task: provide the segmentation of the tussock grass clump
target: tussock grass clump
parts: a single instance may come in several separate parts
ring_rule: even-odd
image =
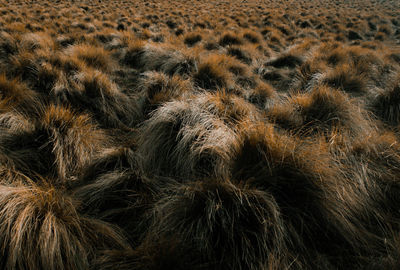
[[[76,174],[86,166],[95,154],[107,144],[107,138],[104,133],[93,124],[90,118],[86,115],[80,115],[66,108],[54,106],[50,106],[45,111],[39,128],[46,130],[49,137],[47,142],[52,144],[52,152],[55,158],[54,165],[57,165],[58,177],[61,179],[68,179],[69,176]]]
[[[104,72],[110,72],[113,68],[113,62],[109,54],[106,50],[101,47],[96,47],[84,44],[79,45],[70,46],[67,50],[67,54],[71,55],[71,57],[75,57],[84,62],[88,66],[92,68],[97,69]]]
[[[141,104],[141,111],[146,115],[150,114],[154,110],[164,103],[170,101],[174,99],[178,99],[190,94],[192,87],[191,83],[187,80],[183,80],[180,76],[176,75],[170,77],[162,73],[154,72],[146,72],[143,77],[139,80],[137,88],[141,93],[142,100],[140,100]]]
[[[224,55],[214,54],[204,59],[199,65],[198,71],[193,75],[194,83],[201,88],[211,90],[225,89],[229,91],[234,90],[235,82],[240,85],[241,83],[245,83],[253,84],[250,72],[248,66],[242,63],[236,59],[232,57]]]
[[[6,72],[7,77],[15,77],[20,76],[23,81],[30,82],[35,81],[37,72],[39,69],[39,62],[37,58],[36,59],[36,54],[26,51],[22,51],[17,54],[10,57],[10,68]]]
[[[399,98],[400,86],[400,78],[397,78],[394,83],[390,88],[383,90],[377,95],[373,99],[371,102],[371,106],[373,113],[386,123],[393,126],[396,126],[400,124],[400,106],[399,108],[400,102]]]
[[[294,74],[295,73],[287,69],[265,68],[266,69],[262,68],[257,71],[259,72],[262,77],[262,79],[266,82],[270,84],[278,91],[282,92],[286,92],[290,90],[292,82],[292,78]]]
[[[393,70],[393,66],[386,63],[384,58],[379,56],[372,50],[358,46],[344,47],[336,43],[329,43],[317,48],[299,68],[297,68],[296,75],[293,86],[298,87],[303,90],[309,90],[322,83],[349,93],[353,96],[359,97],[374,94],[377,88],[384,88],[388,86],[388,82],[392,80]]]
[[[322,72],[328,69],[327,65],[321,61],[317,61],[313,59],[311,60],[307,60],[302,64],[296,68],[293,79],[292,84],[293,89],[300,91],[309,90],[316,86],[319,82]]]
[[[128,239],[134,243],[139,241],[147,230],[147,221],[146,212],[153,203],[159,184],[149,179],[143,178],[139,175],[135,153],[131,148],[121,148],[108,149],[104,151],[94,159],[92,163],[83,170],[82,174],[72,190],[74,197],[79,199],[81,203],[78,209],[80,213],[85,213],[90,216],[101,220],[115,224],[126,231]]]
[[[5,60],[9,58],[9,56],[16,54],[18,50],[18,47],[16,39],[13,36],[6,32],[2,31],[0,34],[0,56],[2,60]]]
[[[185,35],[184,39],[184,43],[189,46],[193,46],[202,40],[202,36],[200,34],[196,33],[189,33]]]
[[[214,94],[206,94],[199,97],[199,102],[201,105],[201,107],[207,110],[232,127],[236,127],[240,122],[245,121],[253,121],[259,117],[259,113],[255,110],[253,105],[247,102],[242,98],[234,94],[230,94],[225,92],[218,92]]]
[[[116,248],[126,248],[127,244],[121,234],[111,225],[92,219],[79,216],[76,210],[76,202],[53,187],[49,186],[42,187],[37,185],[25,186],[17,184],[13,186],[0,185],[0,203],[2,210],[0,214],[1,233],[0,244],[2,248],[0,264],[5,269],[87,269],[99,249]]]
[[[381,211],[382,215],[393,215],[394,219],[387,224],[389,226],[399,226],[391,222],[396,223],[399,215],[391,211],[399,205],[399,201],[396,194],[398,192],[400,183],[395,176],[399,173],[399,167],[398,165],[400,161],[399,156],[400,150],[397,137],[392,132],[374,133],[367,137],[354,143],[348,155],[346,161],[359,168],[353,172],[368,180],[366,187],[370,193],[376,205],[373,211]],[[378,230],[381,228],[373,228]],[[386,230],[384,233],[388,233]]]
[[[227,32],[222,35],[219,41],[219,43],[221,46],[234,45],[241,45],[243,42],[239,36],[234,33],[230,32]]]
[[[252,59],[250,53],[240,47],[229,47],[228,50],[228,55],[232,56],[236,58],[242,62],[249,65],[251,64],[253,60]]]
[[[30,120],[24,113],[20,112],[16,112],[15,108],[12,106],[8,100],[1,100],[0,103],[0,127],[5,130],[12,131],[10,132],[27,131],[32,130],[33,124]]]
[[[237,136],[234,130],[235,123],[243,119],[258,117],[252,111],[252,107],[242,99],[223,94],[218,95],[204,94],[196,98],[185,101],[175,101],[167,103],[155,111],[151,118],[147,120],[141,129],[138,141],[138,153],[141,159],[141,168],[144,172],[164,176],[178,176],[184,179],[193,175],[201,176],[212,175],[223,177],[227,173],[225,163],[229,161],[234,153]]]
[[[339,66],[329,72],[323,77],[322,82],[330,86],[331,87],[339,89],[348,93],[355,96],[363,95],[367,92],[366,85],[366,79],[363,74],[357,73],[353,66],[344,64],[346,65]]]
[[[141,56],[144,52],[144,42],[140,40],[139,41],[133,42],[129,42],[127,49],[126,47],[125,53],[123,57],[121,57],[121,61],[123,64],[128,65],[134,68],[140,67],[139,66],[139,60]]]
[[[301,65],[303,62],[302,58],[298,56],[291,54],[284,54],[286,55],[282,55],[277,58],[267,62],[266,65],[268,66],[272,66],[276,68],[283,68],[285,67],[290,68],[294,68],[297,66]]]
[[[263,109],[267,109],[273,105],[275,100],[276,98],[277,100],[277,94],[276,92],[271,85],[267,84],[268,83],[259,82],[258,84],[253,91],[248,94],[247,99],[249,102],[255,105],[259,108]]]
[[[154,223],[150,228],[145,241],[150,248],[157,249],[162,248],[171,251],[170,257],[178,258],[181,250],[185,250],[185,257],[188,261],[193,260],[192,267],[201,266],[210,269],[258,269],[262,266],[275,263],[275,258],[284,248],[283,240],[285,233],[276,203],[269,193],[255,190],[241,189],[229,182],[209,181],[197,181],[186,185],[178,185],[171,190],[171,196],[157,202],[154,209],[155,213]],[[186,260],[174,262],[173,267],[179,269],[187,264]]]
[[[264,190],[275,190],[279,193],[280,188],[279,185],[282,185],[282,194],[276,196],[283,196],[282,203],[289,205],[293,199],[293,207],[305,205],[304,203],[295,202],[297,199],[314,200],[310,197],[318,196],[318,188],[315,180],[319,178],[319,170],[317,166],[311,162],[305,160],[299,162],[303,157],[301,143],[297,143],[296,139],[277,133],[274,129],[273,125],[262,125],[261,123],[249,124],[243,123],[241,132],[243,132],[240,148],[233,164],[233,178],[243,182],[247,186]],[[295,185],[290,188],[291,192],[300,192],[297,194],[293,193],[292,196],[286,193],[290,191],[285,189],[291,185]],[[306,193],[311,192],[316,194],[301,195],[303,191]],[[292,184],[285,181],[294,181]],[[293,188],[298,185],[298,189]]]
[[[208,40],[206,43],[205,41],[204,48],[209,51],[216,50],[220,48],[219,44],[216,41],[212,40]]]
[[[298,254],[299,264],[303,267],[319,268],[315,263],[315,256],[327,267],[334,267],[339,265],[351,267],[360,263],[359,258],[371,253],[368,246],[377,248],[385,245],[379,229],[369,227],[370,222],[374,221],[375,209],[364,209],[365,205],[373,205],[373,199],[364,193],[359,193],[359,188],[365,183],[359,183],[357,188],[350,187],[352,179],[347,179],[341,167],[337,165],[324,144],[318,145],[313,145],[297,139],[275,131],[273,125],[265,125],[260,123],[253,125],[243,125],[243,139],[236,157],[233,163],[232,172],[233,179],[237,179],[238,183],[248,188],[253,188],[270,193],[274,198],[282,216],[284,226],[290,229],[285,237],[291,244],[290,248],[294,248],[293,254]],[[339,191],[345,186],[346,192]],[[345,245],[347,253],[342,253]],[[370,261],[362,263],[368,265]],[[322,242],[326,243],[319,246]]]
[[[11,107],[16,109],[21,113],[25,113],[32,116],[37,109],[34,107],[38,106],[38,95],[33,91],[29,89],[26,85],[15,79],[9,80],[5,74],[0,74],[0,99],[3,104],[7,104]]]
[[[77,110],[91,113],[96,120],[104,127],[108,126],[111,127],[132,126],[137,120],[140,114],[134,103],[126,94],[122,93],[116,84],[105,74],[97,70],[92,70],[88,68],[83,71],[75,74],[69,84],[61,81],[54,91],[56,102],[64,104],[71,104],[72,107]]]
[[[307,245],[306,238],[315,239],[315,228],[307,227],[302,228],[302,236],[296,235],[298,230],[302,224],[314,225],[321,228],[323,222],[323,216],[322,212],[324,212],[322,200],[324,192],[319,184],[319,177],[323,177],[320,173],[327,172],[329,177],[330,168],[328,163],[321,167],[315,163],[319,159],[313,160],[305,159],[304,153],[301,145],[294,140],[288,137],[280,135],[275,132],[272,125],[263,125],[259,124],[253,125],[243,125],[243,138],[237,155],[234,160],[232,170],[232,177],[248,188],[253,188],[267,192],[272,195],[278,207],[283,219],[291,225],[294,230],[285,237],[293,237],[293,243],[300,250],[303,245]],[[314,156],[318,154],[317,151]],[[323,181],[330,181],[326,179]]]
[[[33,177],[40,175],[48,176],[54,178],[56,182],[53,184],[61,184],[67,181],[73,180],[79,171],[81,169],[88,164],[92,157],[101,147],[107,143],[107,138],[104,133],[91,123],[90,118],[86,115],[79,115],[63,107],[52,106],[44,108],[40,115],[40,119],[36,120],[30,129],[14,130],[12,129],[4,131],[0,138],[1,144],[1,156],[3,161],[10,164],[11,168],[15,169]]]
[[[225,57],[217,55],[213,55],[209,57],[204,61],[200,63],[197,71],[194,75],[194,82],[200,87],[206,89],[215,90],[221,88],[229,88],[232,81],[232,76],[226,69],[223,65]]]
[[[54,42],[50,36],[43,32],[41,33],[29,33],[25,34],[21,37],[20,44],[22,50],[34,51],[37,49],[44,49],[51,50],[55,49],[55,47]]]
[[[192,57],[186,55],[177,51],[173,51],[164,49],[157,47],[151,46],[141,48],[133,48],[128,51],[125,57],[124,62],[133,68],[138,69],[142,71],[160,71],[165,73],[171,76],[175,74],[182,75],[189,74],[197,69],[197,65],[196,60]]]
[[[243,33],[243,38],[249,42],[255,44],[260,43],[262,40],[262,38],[259,33],[252,31],[247,31]]]
[[[390,132],[378,133],[374,133],[357,141],[345,152],[339,152],[336,157],[343,165],[344,172],[353,182],[352,188],[357,196],[355,200],[349,200],[350,207],[352,215],[358,214],[362,223],[362,229],[372,233],[375,239],[369,239],[369,244],[375,246],[375,253],[370,255],[376,258],[367,260],[370,265],[376,265],[377,261],[390,268],[398,264],[397,239],[392,236],[393,231],[398,230],[398,220],[399,216],[394,212],[392,207],[396,208],[399,203],[395,194],[398,192],[399,184],[395,176],[398,172],[398,145],[396,136]],[[354,205],[355,202],[362,203],[364,205]]]
[[[367,134],[373,129],[367,113],[348,97],[349,96],[338,90],[325,86],[321,86],[312,90],[312,92],[298,95],[288,99],[287,103],[279,104],[272,108],[269,114],[270,118],[279,126],[298,135],[305,136],[325,135],[329,138],[339,132],[343,135],[353,138]]]
[[[269,47],[278,52],[280,51],[280,47],[284,45],[284,40],[282,37],[282,36],[281,32],[273,28],[268,28],[268,27],[261,32],[263,34],[264,38],[264,39],[267,43]]]

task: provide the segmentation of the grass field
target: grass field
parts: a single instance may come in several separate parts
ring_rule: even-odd
[[[24,0],[0,0],[0,269],[14,270],[135,270],[188,269],[279,270],[283,269],[312,270],[400,270],[400,60],[400,0],[354,0],[176,1],[92,0],[80,1]]]

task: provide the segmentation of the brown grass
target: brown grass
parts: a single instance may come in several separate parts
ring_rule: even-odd
[[[399,233],[400,126],[399,87],[400,57],[398,45],[400,32],[399,2],[367,0],[241,1],[159,1],[126,0],[104,1],[0,1],[0,269],[152,269],[270,269],[328,270],[349,269],[398,269],[400,264]]]
[[[118,248],[127,246],[122,236],[110,225],[88,218],[80,217],[76,211],[74,201],[52,187],[24,186],[17,184],[13,186],[0,185],[0,203],[3,207],[0,214],[1,234],[0,243],[2,251],[2,257],[0,264],[5,269],[44,269],[87,269],[99,248]]]

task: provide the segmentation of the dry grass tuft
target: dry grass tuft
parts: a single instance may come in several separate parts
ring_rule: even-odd
[[[12,186],[0,185],[0,204],[2,209],[0,213],[1,235],[0,242],[2,253],[0,264],[4,269],[87,269],[99,249],[112,248],[121,248],[127,246],[122,236],[110,225],[90,218],[80,217],[76,211],[76,202],[53,187],[26,186],[18,185]]]
[[[369,134],[373,128],[369,119],[368,114],[346,95],[341,91],[324,86],[315,89],[311,92],[293,97],[284,103],[278,105],[271,109],[269,116],[278,126],[302,136],[308,136],[323,135],[330,138],[338,132],[343,136],[349,137],[349,139]],[[289,106],[290,110],[287,109]]]
[[[373,112],[382,120],[389,125],[396,126],[400,124],[400,108],[399,106],[400,102],[399,98],[400,86],[400,79],[397,79],[394,83],[389,89],[385,89],[380,93],[372,100],[371,105]]]

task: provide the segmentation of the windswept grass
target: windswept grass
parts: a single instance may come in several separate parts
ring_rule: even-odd
[[[182,1],[83,0],[67,1],[0,1],[0,268],[8,270],[26,269],[37,270],[162,270],[166,269],[301,270],[400,269],[400,145],[400,31],[399,0],[240,1]]]

